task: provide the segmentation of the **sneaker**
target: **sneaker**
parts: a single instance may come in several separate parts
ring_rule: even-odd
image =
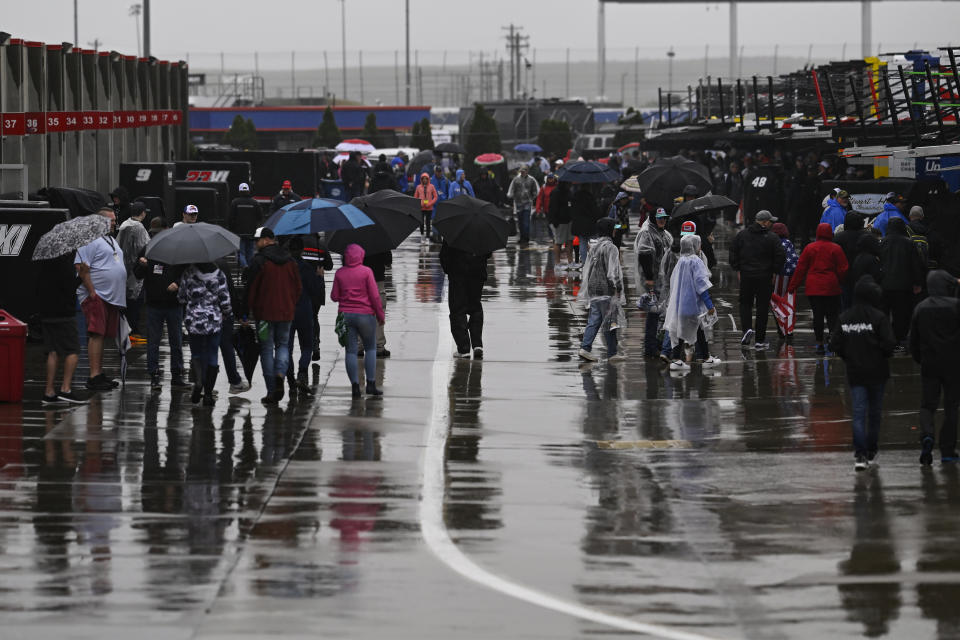
[[[866,458],[868,463],[872,466],[878,465],[878,451],[868,451]]]
[[[610,363],[617,363],[626,361],[627,357],[625,353],[620,352],[608,357],[607,362]]]
[[[483,348],[481,347],[477,347],[473,349],[473,358],[476,359],[483,359]]]
[[[469,359],[471,354],[469,353],[471,352],[455,352],[454,354],[454,358],[463,359]]]
[[[63,402],[74,404],[85,404],[89,402],[88,398],[83,397],[72,390],[68,391],[64,391],[60,390],[57,394],[58,399]]]
[[[391,354],[390,351],[384,348],[385,349],[380,349],[376,351],[376,354],[377,358],[389,358]]]
[[[742,347],[747,347],[750,343],[753,338],[755,333],[753,329],[749,329],[744,332],[740,342]]]
[[[594,362],[598,361],[598,357],[591,352],[583,348],[579,348],[578,354],[580,358],[589,361]]]
[[[754,345],[754,349],[758,351],[763,351],[767,350],[770,346],[768,342],[756,342]]]
[[[51,404],[55,404],[63,402],[57,393],[50,395],[43,395],[42,400],[42,404],[47,405]]]
[[[85,384],[86,388],[93,391],[112,391],[115,387],[112,381],[108,380],[102,373],[92,378],[88,379]]]
[[[923,438],[922,443],[922,451],[920,457],[920,464],[924,466],[930,466],[932,463],[932,452],[934,441],[930,436]]]
[[[690,365],[683,361],[678,359],[670,363],[670,371],[686,371],[690,370]]]
[[[719,358],[715,356],[710,356],[701,362],[701,367],[708,368],[717,366],[722,363]]]
[[[855,471],[862,471],[868,469],[868,463],[867,458],[861,455],[856,455],[854,467]]]
[[[241,380],[241,382],[237,384],[231,384],[229,388],[229,394],[237,394],[242,393],[248,391],[251,387],[250,383],[246,381]]]
[[[162,387],[160,376],[158,373],[155,373],[150,375],[151,383],[151,390],[160,390]]]
[[[659,354],[659,359],[665,364],[670,364],[672,361],[668,354],[664,353]]]

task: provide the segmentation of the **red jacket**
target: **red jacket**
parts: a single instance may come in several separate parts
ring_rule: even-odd
[[[806,246],[801,255],[794,275],[791,279],[788,291],[794,293],[805,280],[806,296],[837,296],[841,294],[841,283],[848,269],[848,263],[842,248],[833,241],[833,232],[830,223],[822,223],[817,226],[816,241]]]
[[[556,187],[556,183],[554,184],[545,184],[543,188],[538,193],[535,203],[535,211],[546,215],[549,211],[550,196],[552,192]]]
[[[288,322],[294,319],[296,305],[301,293],[302,285],[297,264],[286,250],[275,244],[266,246],[257,253],[247,272],[248,289],[247,296],[249,310],[253,317],[259,321],[278,322]]]

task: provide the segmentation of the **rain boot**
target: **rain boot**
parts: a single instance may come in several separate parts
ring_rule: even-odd
[[[191,396],[191,402],[195,404],[200,402],[203,390],[205,375],[204,368],[200,360],[191,360],[191,364],[193,376],[193,384]]]
[[[352,391],[352,398],[356,399],[362,397],[362,395],[359,383],[351,383]]]
[[[366,384],[366,394],[372,396],[376,396],[378,397],[383,395],[383,392],[377,388],[374,381],[368,380]]]
[[[208,366],[206,370],[206,375],[203,382],[203,390],[204,394],[203,399],[203,405],[210,407],[214,406],[215,402],[213,394],[213,390],[219,371],[219,366]]]

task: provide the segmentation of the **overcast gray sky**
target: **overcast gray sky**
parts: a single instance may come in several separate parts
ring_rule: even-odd
[[[318,58],[308,53],[329,50],[332,64],[340,49],[340,0],[152,0],[153,52],[157,57],[178,59],[190,52],[192,66],[211,66],[221,50],[236,58],[259,50],[262,68],[289,66],[290,49],[301,52],[297,67],[318,66]],[[412,47],[421,49],[421,65],[448,50],[452,64],[466,58],[467,50],[503,51],[502,27],[511,22],[523,26],[540,60],[562,60],[568,46],[573,60],[595,60],[597,33],[597,4],[595,0],[498,0],[433,2],[410,0]],[[703,57],[706,44],[714,56],[727,55],[728,4],[724,3],[677,4],[667,1],[660,4],[607,4],[607,38],[609,59],[633,59],[635,47],[640,47],[640,57],[660,57],[672,45],[680,57]],[[848,43],[847,57],[856,57],[860,48],[860,2],[813,2],[805,3],[739,3],[739,34],[746,55],[771,55],[776,43],[781,56],[806,56],[808,44],[837,50],[829,56],[839,57],[841,44]],[[873,39],[875,47],[937,46],[959,41],[960,1],[886,1],[873,4]],[[393,52],[404,47],[404,0],[346,0],[348,61],[362,48],[365,64],[393,64]],[[25,39],[56,42],[73,40],[73,0],[4,0],[0,28]],[[79,39],[82,47],[99,38],[103,48],[136,54],[137,44],[134,18],[128,15],[130,0],[80,0]]]

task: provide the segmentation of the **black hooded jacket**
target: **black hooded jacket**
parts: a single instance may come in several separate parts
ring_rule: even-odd
[[[881,263],[884,274],[882,285],[883,291],[911,291],[914,286],[922,286],[925,268],[922,262],[920,254],[908,233],[905,223],[900,218],[891,218],[889,222],[886,235],[881,246]]]
[[[870,275],[876,283],[882,283],[884,275],[880,260],[881,246],[879,239],[872,233],[868,232],[860,235],[857,242],[857,255],[847,275],[847,282],[852,288],[865,275]]]
[[[741,277],[745,279],[771,278],[775,274],[780,273],[783,269],[786,257],[785,250],[778,236],[754,222],[742,230],[735,236],[729,251],[729,263],[732,269],[741,272]]]
[[[865,276],[854,285],[854,304],[840,315],[835,330],[831,332],[830,349],[838,354],[845,361],[848,380],[851,385],[875,384],[885,382],[890,376],[888,359],[893,353],[896,341],[888,315],[882,310],[883,298],[881,287],[870,277]]]
[[[844,224],[844,229],[834,237],[834,241],[841,246],[847,259],[848,265],[853,265],[856,258],[859,252],[859,241],[866,234],[870,235],[864,228],[864,219],[861,214],[854,212],[848,212],[845,217]],[[848,284],[855,285],[857,281],[858,280],[848,279]]]
[[[917,305],[912,318],[910,330],[910,351],[916,361],[921,364],[923,369],[931,368],[936,371],[955,373],[956,364],[960,356],[960,301],[957,297],[957,279],[944,270],[933,270],[927,276],[927,287],[929,296]]]

